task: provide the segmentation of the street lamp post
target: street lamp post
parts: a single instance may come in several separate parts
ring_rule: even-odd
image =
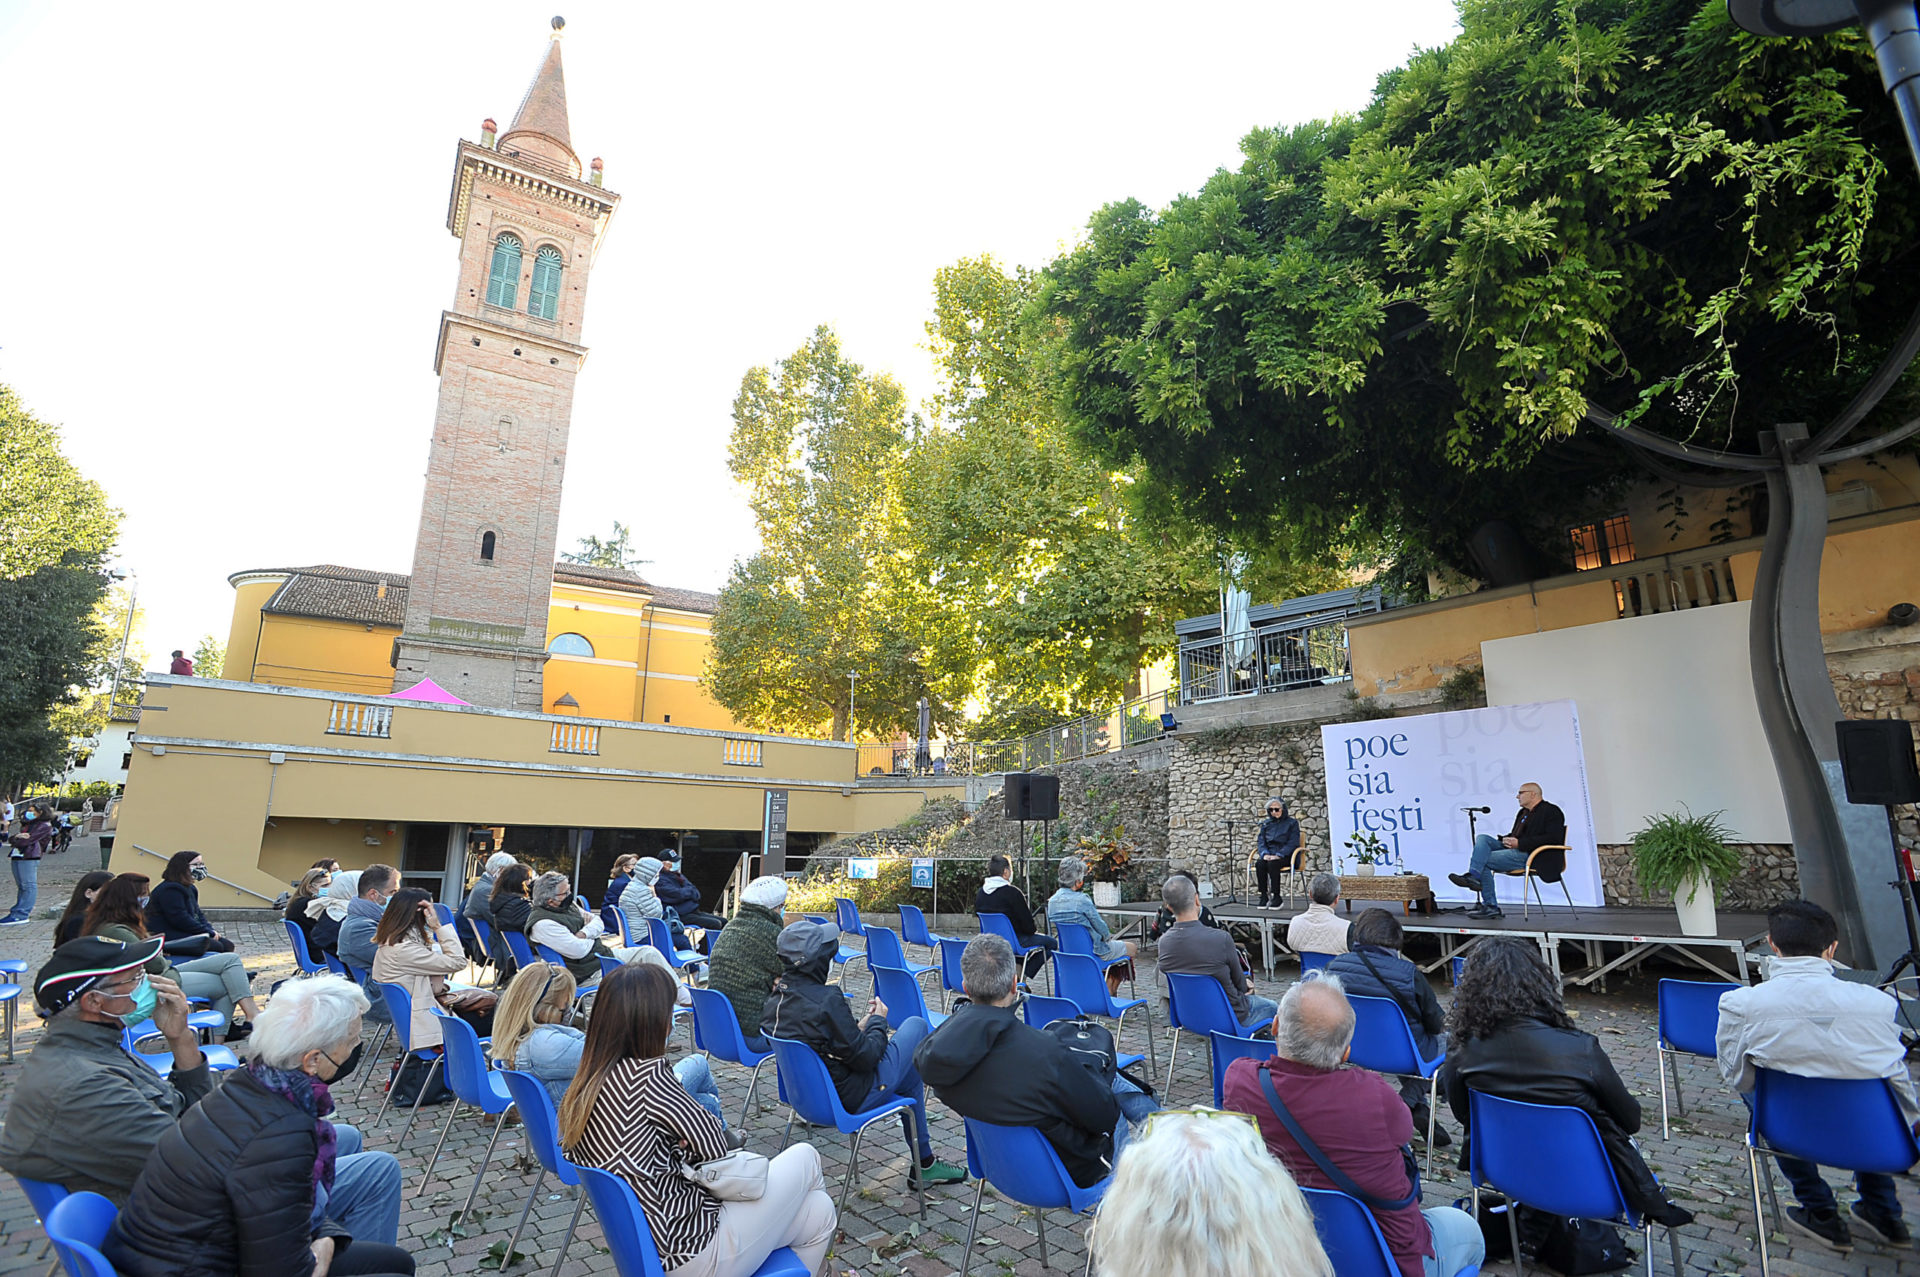
[[[122,641],[113,673],[109,702],[109,717],[119,709],[118,691],[129,645],[131,628],[136,611],[138,583],[137,574],[113,572],[108,575],[115,580],[132,580]]]

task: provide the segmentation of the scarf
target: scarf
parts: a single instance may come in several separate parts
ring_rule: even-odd
[[[312,1172],[312,1183],[331,1194],[334,1183],[337,1137],[333,1124],[323,1119],[335,1109],[328,1086],[318,1078],[303,1071],[274,1068],[253,1060],[244,1067],[262,1087],[286,1100],[314,1118],[317,1150]]]
[[[318,897],[308,906],[309,915],[317,920],[323,914],[337,922],[342,921],[347,915],[350,905],[358,896],[358,887],[361,871],[342,871],[334,875],[324,896]]]

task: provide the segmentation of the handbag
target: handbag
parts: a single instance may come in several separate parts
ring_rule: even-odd
[[[165,956],[192,959],[206,955],[213,939],[210,935],[200,934],[166,941],[163,947]]]
[[[764,1155],[739,1148],[713,1160],[695,1164],[682,1163],[680,1170],[683,1177],[722,1201],[758,1201],[765,1193],[769,1169],[769,1159]]]

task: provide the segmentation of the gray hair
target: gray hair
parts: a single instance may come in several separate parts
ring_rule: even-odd
[[[1309,896],[1314,903],[1331,906],[1340,896],[1340,881],[1337,875],[1322,871],[1312,878],[1309,885]]]
[[[1085,879],[1088,871],[1085,862],[1078,857],[1069,857],[1061,861],[1057,869],[1057,881],[1059,885],[1070,889],[1078,887]]]
[[[371,1006],[366,994],[349,979],[328,975],[289,981],[276,992],[257,1017],[249,1043],[250,1057],[271,1068],[298,1069],[307,1052],[332,1048],[348,1037],[356,1022]]]
[[[969,941],[964,949],[961,962],[962,985],[967,995],[975,1000],[999,1004],[1012,994],[1017,977],[1017,965],[1011,945],[1002,937],[991,933],[982,933]]]
[[[1177,874],[1165,880],[1162,889],[1162,900],[1175,915],[1185,913],[1195,908],[1198,902],[1198,892],[1193,883],[1184,876]]]
[[[540,907],[548,905],[557,898],[562,889],[571,892],[570,882],[566,875],[558,872],[548,872],[540,875],[533,883],[530,890],[530,898],[533,906]]]
[[[485,863],[485,872],[496,875],[517,862],[515,856],[510,853],[500,851],[492,854]]]
[[[784,877],[769,875],[753,879],[741,891],[740,898],[742,903],[752,904],[776,912],[783,910],[789,894],[789,886]]]
[[[1280,1001],[1274,1027],[1278,1055],[1315,1069],[1330,1071],[1341,1066],[1354,1035],[1356,1016],[1339,976],[1323,971],[1291,985]]]

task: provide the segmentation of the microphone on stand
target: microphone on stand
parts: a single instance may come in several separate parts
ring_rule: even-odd
[[[1469,806],[1459,809],[1465,812],[1485,814],[1490,814],[1492,810],[1490,806]]]

